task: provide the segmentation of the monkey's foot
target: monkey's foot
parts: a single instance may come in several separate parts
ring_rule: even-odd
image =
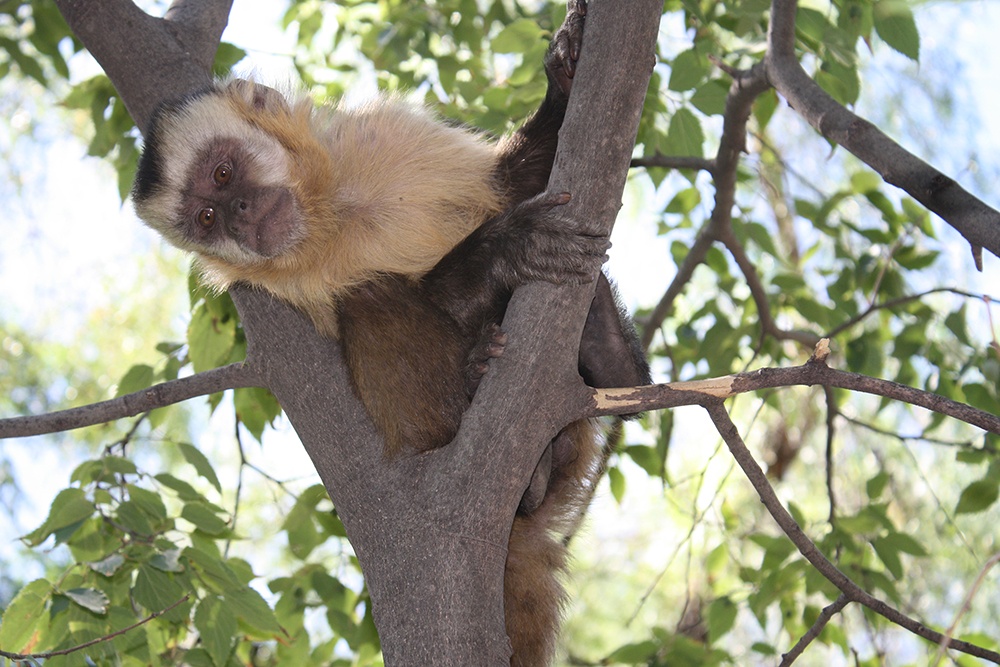
[[[478,343],[470,352],[468,357],[466,377],[466,390],[470,398],[474,395],[482,378],[489,371],[489,360],[502,356],[507,340],[507,336],[495,322],[486,327]]]

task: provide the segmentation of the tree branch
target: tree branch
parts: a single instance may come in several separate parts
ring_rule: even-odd
[[[721,400],[707,400],[703,405],[738,463],[750,481],[768,511],[799,551],[819,572],[839,589],[849,600],[857,602],[916,635],[936,643],[944,643],[950,648],[1000,664],[1000,653],[948,637],[903,614],[883,601],[876,598],[861,588],[827,559],[807,536],[784,507],[767,480],[765,474],[753,458],[730,418]]]
[[[715,170],[715,160],[688,156],[670,156],[657,153],[656,155],[638,158],[633,158],[630,162],[630,168],[664,168],[674,170],[682,170],[687,169],[707,172],[713,174]]]
[[[885,181],[905,191],[952,226],[970,243],[977,269],[982,270],[981,248],[985,248],[1000,258],[1000,213],[966,191],[952,179],[904,149],[869,122],[852,113],[822,90],[803,70],[794,51],[796,0],[772,0],[768,47],[764,62],[767,80],[810,125],[826,138],[842,146],[880,174]]]
[[[796,385],[836,387],[889,398],[921,407],[952,417],[995,434],[1000,434],[1000,417],[938,395],[894,382],[830,368],[822,360],[814,358],[802,366],[786,368],[768,368],[710,379],[631,388],[595,389],[588,417],[627,414],[648,410],[677,407],[683,405],[702,405],[709,399],[723,400],[745,392]]]
[[[235,388],[259,386],[260,381],[255,371],[243,362],[230,365],[152,386],[146,389],[105,401],[51,413],[0,419],[0,439],[38,435],[65,431],[108,422],[136,415],[196,397]]]
[[[110,641],[167,613],[190,599],[189,593],[163,609],[151,613],[139,621],[117,631],[68,648],[40,653],[18,654],[0,650],[0,656],[17,662],[26,661],[36,661],[76,653],[97,644]]]
[[[735,204],[735,190],[740,156],[746,149],[746,128],[754,99],[769,88],[762,65],[757,65],[747,71],[727,70],[733,78],[727,97],[720,145],[714,160],[702,162],[711,166],[715,191],[714,207],[710,218],[699,232],[695,241],[664,295],[642,325],[639,339],[643,349],[648,349],[657,330],[672,310],[673,302],[690,280],[697,266],[702,263],[714,242],[721,241],[733,252],[733,247],[738,246],[732,234],[732,210]],[[770,321],[770,328],[765,327],[763,332],[776,332],[785,337],[799,338],[793,332],[781,332],[770,318],[770,310],[762,288],[753,293],[764,324]],[[749,262],[740,262],[743,253],[733,253],[749,282],[760,283]]]
[[[108,75],[140,131],[144,132],[155,109],[163,100],[176,99],[208,84],[211,79],[211,68],[221,35],[227,23],[232,0],[174,0],[163,19],[152,17],[141,10],[130,0],[56,0],[56,4],[73,32],[84,44]]]

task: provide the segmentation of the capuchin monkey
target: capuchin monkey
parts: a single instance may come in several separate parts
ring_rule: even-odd
[[[194,252],[206,283],[222,291],[238,281],[261,287],[306,312],[322,334],[340,341],[354,389],[378,429],[390,457],[444,446],[452,440],[491,357],[501,354],[507,337],[498,329],[513,289],[529,281],[581,282],[604,257],[608,240],[579,234],[558,211],[567,194],[544,194],[580,50],[586,6],[584,0],[570,0],[566,20],[555,35],[544,62],[549,87],[541,107],[519,130],[495,144],[474,132],[444,123],[396,98],[380,98],[360,107],[315,108],[308,99],[287,99],[271,88],[238,79],[216,85],[159,110],[148,132],[132,194],[139,216],[176,246]],[[548,447],[524,496],[511,532],[505,575],[506,625],[513,649],[512,666],[537,667],[552,661],[564,593],[556,579],[566,562],[565,541],[585,507],[599,471],[601,443],[596,426],[584,419],[565,428]],[[649,373],[634,331],[606,277],[600,274],[580,345],[579,371],[591,387],[648,385]]]

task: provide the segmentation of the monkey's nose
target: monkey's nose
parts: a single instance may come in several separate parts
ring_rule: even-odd
[[[246,200],[242,199],[234,199],[231,203],[230,208],[232,212],[236,214],[240,214],[246,212],[249,207],[249,205]]]

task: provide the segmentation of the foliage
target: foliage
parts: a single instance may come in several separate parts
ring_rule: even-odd
[[[230,494],[184,422],[167,420],[171,407],[146,416],[131,435],[76,468],[42,525],[22,538],[28,545],[68,551],[64,568],[24,585],[3,612],[0,648],[16,653],[67,649],[157,615],[137,629],[83,651],[45,660],[50,664],[145,664],[379,664],[380,656],[367,598],[341,524],[320,485],[293,490],[257,470],[278,498],[274,512]],[[732,231],[764,290],[755,294],[745,267],[721,245],[712,248],[662,320],[640,311],[660,381],[687,380],[803,362],[813,350],[803,340],[829,336],[845,368],[931,391],[1000,414],[1000,352],[988,320],[991,300],[955,282],[948,251],[956,238],[922,208],[840,151],[827,161],[828,143],[794,128],[793,116],[772,91],[756,99],[750,123],[751,151],[740,168]],[[742,664],[774,660],[807,630],[838,592],[803,559],[758,508],[722,453],[697,447],[702,432],[683,413],[648,414],[610,459],[608,494],[627,509],[632,498],[655,498],[660,514],[635,516],[650,528],[632,547],[657,558],[622,569],[581,548],[577,595],[587,607],[568,621],[566,646],[578,664],[678,665]],[[997,440],[944,419],[838,391],[784,390],[733,405],[802,526],[829,559],[871,593],[945,627],[956,609],[945,593],[971,579],[992,545],[1000,478]],[[311,1],[291,2],[282,25],[297,36],[293,66],[317,99],[339,97],[369,73],[384,91],[414,91],[446,116],[500,134],[531,112],[545,93],[540,64],[551,32],[562,18],[562,4],[447,0],[426,3],[348,0],[335,6]],[[762,58],[767,30],[768,1],[667,0],[664,9],[669,36],[662,40],[638,139],[637,157],[707,157],[716,148],[732,69],[747,69]],[[917,62],[922,47],[911,6],[899,0],[835,0],[823,9],[802,6],[796,22],[797,51],[816,81],[837,101],[851,106],[870,92],[861,85],[864,54],[893,52]],[[119,395],[244,358],[246,343],[231,301],[202,289],[192,277],[187,341],[159,343],[160,358],[133,366],[118,383]],[[52,87],[69,77],[68,56],[80,50],[50,2],[6,4],[0,28],[0,73]],[[696,172],[651,166],[634,174],[632,188],[661,205],[654,213],[667,262],[680,269],[712,212],[712,184]],[[73,83],[64,105],[88,113],[92,123],[88,153],[114,163],[124,199],[135,167],[137,133],[104,75]],[[819,637],[822,664],[854,655],[859,664],[878,664],[879,655],[865,645],[904,642],[884,620],[858,612],[828,626]],[[280,411],[272,396],[259,390],[237,390],[231,402],[213,395],[210,409],[232,409],[239,427],[240,487],[248,464],[240,437],[247,432],[263,443]],[[49,407],[17,396],[42,394],[55,380],[48,371],[11,358],[11,334],[0,351],[0,388],[20,413]],[[275,523],[264,554],[235,526],[238,515]],[[971,630],[996,635],[996,597],[977,604]],[[218,68],[226,70],[245,54],[235,46],[220,49]],[[611,598],[636,611],[634,627],[607,605]],[[258,560],[278,565],[262,592]],[[156,458],[142,444],[161,440],[173,443]],[[69,374],[74,365],[57,361],[71,385],[86,385]]]

